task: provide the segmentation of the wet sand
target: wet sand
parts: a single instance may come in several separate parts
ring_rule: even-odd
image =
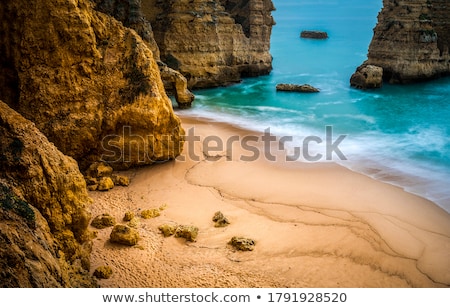
[[[242,288],[267,287],[448,287],[450,283],[450,215],[432,202],[404,191],[400,188],[351,171],[334,163],[314,163],[284,162],[281,154],[275,162],[266,161],[262,142],[248,143],[259,149],[261,155],[256,161],[242,161],[242,156],[252,156],[253,152],[234,141],[232,153],[224,148],[231,136],[242,138],[256,134],[226,124],[185,117],[181,120],[186,131],[194,127],[200,141],[186,143],[183,155],[177,160],[125,172],[131,179],[130,187],[116,187],[108,192],[91,192],[93,217],[103,213],[112,214],[120,224],[125,212],[132,211],[138,216],[142,210],[166,206],[159,217],[139,220],[138,230],[142,239],[134,248],[109,243],[110,228],[99,230],[94,241],[91,263],[92,271],[100,265],[108,265],[114,270],[111,279],[98,280],[101,287],[156,288],[237,287]],[[165,238],[159,233],[158,226],[165,223],[172,223],[197,226],[199,231],[197,242],[187,242],[183,239],[171,237]],[[236,251],[227,244],[234,235],[253,239],[257,243],[253,252]],[[213,215],[220,210],[231,222],[224,228],[214,228]],[[209,151],[205,151],[203,140],[209,136],[219,136],[225,146],[214,151],[215,140],[208,142]]]

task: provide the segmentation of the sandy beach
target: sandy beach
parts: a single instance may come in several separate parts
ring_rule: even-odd
[[[90,264],[93,272],[98,266],[107,265],[113,269],[112,278],[99,280],[100,287],[156,288],[197,287],[237,287],[241,288],[272,287],[450,287],[450,215],[432,202],[407,192],[400,188],[351,171],[334,163],[316,163],[282,162],[281,156],[274,162],[267,161],[262,155],[256,161],[242,161],[242,155],[251,156],[250,152],[234,143],[232,153],[224,148],[213,151],[214,141],[209,142],[210,150],[206,153],[202,141],[209,136],[219,136],[225,145],[232,135],[241,138],[256,134],[225,124],[183,117],[182,122],[186,132],[193,127],[200,140],[192,144],[185,144],[184,155],[177,160],[120,173],[131,177],[130,187],[117,187],[107,192],[90,192],[93,202],[91,210],[93,216],[109,212],[121,224],[125,212],[132,211],[138,217],[143,210],[165,206],[159,217],[148,219],[139,218],[137,229],[141,235],[138,245],[130,247],[109,243],[110,228],[96,230]],[[199,232],[196,242],[187,242],[183,238],[164,237],[157,228],[164,223],[172,223],[198,226]],[[253,239],[256,243],[254,251],[236,251],[227,244],[234,235]],[[219,210],[231,221],[227,227],[216,228],[211,217]],[[261,143],[256,142],[252,145],[263,151]]]

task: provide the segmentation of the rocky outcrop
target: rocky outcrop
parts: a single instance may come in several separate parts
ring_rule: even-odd
[[[195,98],[192,92],[189,91],[187,87],[187,80],[183,75],[169,67],[160,61],[160,53],[159,48],[154,38],[152,28],[150,23],[143,15],[141,7],[141,0],[95,0],[97,10],[109,15],[122,22],[125,26],[133,29],[137,32],[152,51],[155,59],[158,63],[160,70],[162,79],[166,90],[169,94],[173,94],[180,108],[189,108]]]
[[[367,64],[382,67],[384,79],[391,83],[409,83],[438,77],[450,74],[450,56],[449,52],[450,44],[450,6],[448,0],[413,0],[409,1],[395,0],[383,0],[384,6],[378,17],[378,22],[374,30],[374,35],[369,48]]]
[[[364,64],[358,67],[356,72],[352,76],[350,80],[351,86],[360,89],[371,89],[378,88],[382,87],[383,81],[383,68],[377,66],[371,65],[366,65]]]
[[[90,214],[87,208],[91,201],[87,193],[86,184],[76,162],[72,159],[62,154],[36,127],[2,102],[0,102],[0,247],[0,287],[50,287],[93,286],[93,282],[89,277],[90,234],[87,229],[90,218]]]
[[[155,38],[161,51],[161,60],[171,68],[177,70],[187,78],[189,88],[200,88],[220,86],[240,81],[242,77],[268,74],[272,68],[272,58],[270,54],[270,39],[271,31],[274,21],[270,13],[275,9],[271,0],[179,0],[164,1],[160,0],[143,0],[142,4],[144,15],[152,24]]]
[[[320,90],[308,84],[299,85],[293,84],[277,84],[276,89],[278,91],[292,92],[311,93],[315,93],[320,92]]]
[[[300,36],[301,38],[320,39],[327,39],[328,37],[328,36],[327,32],[312,30],[305,30],[301,32]]]
[[[124,225],[118,225],[115,225],[110,235],[110,242],[128,246],[133,246],[137,244],[139,240],[140,237],[138,231],[128,226]]]
[[[122,169],[175,158],[181,151],[184,133],[179,120],[173,113],[171,102],[164,89],[158,66],[149,47],[135,31],[125,27],[114,18],[94,10],[90,0],[40,0],[31,5],[24,0],[0,2],[0,85],[0,98],[36,125],[64,154],[74,157],[84,170],[92,162],[100,160],[108,161],[114,169]]]

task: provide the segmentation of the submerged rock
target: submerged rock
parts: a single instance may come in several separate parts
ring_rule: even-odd
[[[295,92],[308,93],[315,93],[320,92],[320,90],[308,84],[299,85],[293,84],[279,84],[276,86],[276,90],[279,91]]]

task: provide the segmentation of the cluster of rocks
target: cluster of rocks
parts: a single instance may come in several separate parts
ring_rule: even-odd
[[[130,182],[129,178],[126,176],[117,174],[113,174],[113,168],[107,164],[103,162],[94,163],[87,169],[85,178],[88,190],[93,191],[108,191],[116,186],[129,186]]]
[[[183,238],[190,242],[195,242],[198,235],[199,230],[198,227],[190,225],[165,224],[158,226],[159,231],[160,230],[164,237],[169,237],[173,235],[178,238]]]

